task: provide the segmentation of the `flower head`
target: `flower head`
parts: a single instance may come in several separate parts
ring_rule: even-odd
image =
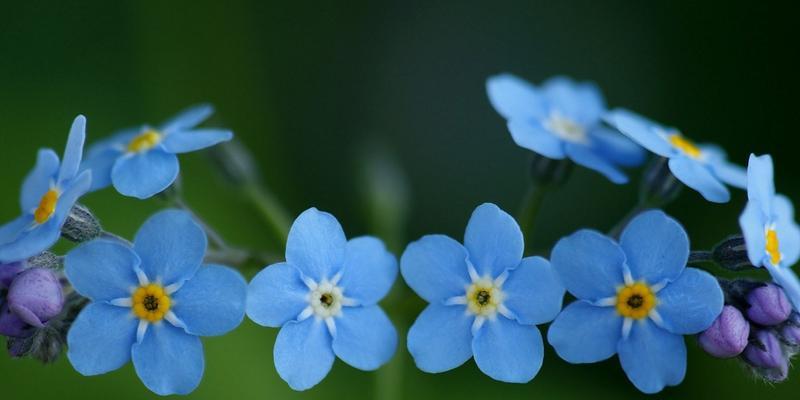
[[[38,154],[36,165],[26,178],[22,186],[20,200],[22,215],[0,228],[0,262],[7,262],[23,260],[36,255],[50,248],[59,238],[61,229],[78,198],[87,192],[91,184],[92,177],[90,171],[78,172],[84,144],[86,119],[79,115],[73,122],[68,138],[63,160],[60,160],[54,151],[49,149],[41,149]]]
[[[698,336],[698,342],[703,349],[708,353],[718,358],[730,358],[740,355],[744,350],[748,343],[748,339],[750,331],[750,324],[736,307],[729,305],[725,305],[721,313],[715,320],[710,327]]]
[[[206,148],[231,139],[233,135],[227,130],[195,127],[213,114],[213,108],[209,105],[199,105],[188,109],[156,128],[147,125],[141,128],[124,130],[92,146],[88,152],[87,159],[82,168],[93,171],[94,180],[91,190],[97,190],[113,185],[117,191],[123,195],[143,199],[148,198],[163,191],[173,183],[178,176],[179,164],[176,154],[186,153]]]
[[[248,288],[247,315],[258,325],[281,328],[274,347],[274,362],[278,373],[294,390],[306,390],[320,382],[329,372],[336,357],[356,368],[363,370],[375,370],[390,360],[396,349],[397,333],[390,320],[377,304],[388,293],[397,276],[397,261],[380,240],[366,236],[347,240],[339,222],[330,214],[311,208],[302,213],[293,223],[287,240],[286,261],[266,267],[253,278]]]
[[[601,173],[614,183],[626,183],[628,179],[618,166],[636,166],[644,161],[644,153],[640,147],[617,133],[602,126],[601,118],[606,111],[604,99],[598,88],[590,83],[577,83],[565,77],[552,78],[538,88],[511,74],[501,74],[489,78],[486,85],[489,99],[494,108],[507,120],[508,129],[517,145],[552,159],[568,158],[578,164]]]
[[[697,191],[708,201],[722,203],[729,201],[730,193],[725,184],[744,189],[746,185],[746,176],[743,168],[726,161],[726,152],[717,146],[709,144],[696,144],[674,128],[666,127],[626,110],[617,109],[610,112],[605,116],[605,120],[612,126],[642,146],[655,154],[669,159],[669,168],[673,175],[687,186]]]
[[[523,235],[514,219],[495,205],[486,203],[476,208],[467,226],[463,245],[455,240],[443,235],[427,235],[409,245],[401,258],[401,272],[407,284],[421,297],[430,303],[417,319],[408,333],[408,348],[418,368],[429,373],[443,372],[457,367],[474,357],[476,363],[482,372],[496,380],[518,383],[528,382],[536,376],[543,362],[543,340],[537,325],[551,321],[560,311],[565,290],[547,260],[540,257],[523,258]]]
[[[139,230],[132,246],[116,241],[97,239],[82,245],[66,255],[65,274],[77,292],[91,300],[76,319],[67,336],[68,357],[74,368],[83,375],[98,375],[118,369],[131,360],[139,377],[148,389],[160,395],[190,393],[199,385],[204,369],[203,348],[199,336],[214,336],[226,333],[238,326],[243,319],[247,282],[231,268],[215,265],[203,265],[207,242],[205,233],[186,211],[169,210],[154,214]]]
[[[677,222],[660,211],[648,211],[634,218],[623,232],[619,243],[595,231],[581,230],[559,241],[552,252],[552,264],[568,291],[578,299],[565,308],[549,328],[548,340],[562,359],[572,363],[594,363],[618,355],[622,366],[631,382],[642,392],[651,393],[659,392],[666,386],[682,383],[686,369],[686,348],[682,335],[696,334],[707,329],[722,311],[723,293],[715,278],[703,271],[686,267],[689,253],[689,242],[686,233]]]

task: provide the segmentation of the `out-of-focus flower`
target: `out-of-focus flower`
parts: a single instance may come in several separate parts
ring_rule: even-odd
[[[733,306],[726,305],[720,314],[708,329],[701,333],[698,337],[698,341],[701,347],[708,353],[717,358],[731,358],[737,356],[742,353],[748,344],[748,339],[750,331],[750,325],[739,310]]]
[[[755,323],[766,326],[772,326],[780,324],[786,321],[789,317],[792,311],[792,306],[781,288],[772,284],[769,284],[756,288],[749,292],[746,297],[749,307],[746,311],[747,318]]]

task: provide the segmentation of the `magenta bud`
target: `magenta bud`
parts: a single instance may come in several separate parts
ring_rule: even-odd
[[[29,337],[33,332],[31,326],[24,321],[18,316],[10,311],[6,303],[0,306],[0,335],[12,337]]]
[[[30,325],[40,328],[50,319],[58,315],[62,310],[64,302],[61,283],[59,279],[52,270],[44,268],[30,268],[19,274],[14,280],[9,289],[7,297],[7,305],[9,310]]]
[[[698,341],[701,347],[709,354],[718,358],[729,358],[737,356],[743,352],[747,345],[750,331],[750,325],[738,309],[729,305],[723,307],[722,312],[707,330],[701,333],[698,337]]]
[[[13,263],[7,263],[9,264],[0,263],[0,289],[8,289],[16,276],[24,269],[24,262],[15,262]]]
[[[748,319],[758,324],[766,326],[773,326],[785,322],[790,316],[792,311],[792,307],[782,288],[773,284],[767,284],[754,289],[748,293],[746,298],[750,306],[746,312]]]
[[[748,345],[743,354],[746,361],[750,364],[755,367],[766,369],[779,369],[789,362],[783,352],[780,341],[776,335],[771,330],[761,330],[756,333],[753,341]]]

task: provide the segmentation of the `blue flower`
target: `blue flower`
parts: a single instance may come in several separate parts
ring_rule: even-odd
[[[259,325],[270,327],[281,327],[274,346],[274,361],[277,372],[294,390],[306,390],[320,382],[329,372],[337,355],[345,363],[362,370],[375,370],[390,360],[397,347],[397,333],[388,317],[377,304],[389,291],[397,276],[397,261],[379,239],[366,236],[347,240],[341,226],[333,215],[311,208],[302,213],[293,223],[288,236],[285,262],[268,266],[254,277],[248,288],[247,316]]]
[[[199,384],[204,370],[203,347],[199,336],[213,336],[225,334],[238,326],[244,317],[246,282],[235,270],[217,265],[202,265],[207,245],[205,233],[186,211],[168,210],[153,215],[139,230],[132,246],[115,241],[98,238],[67,253],[64,272],[76,291],[91,300],[76,319],[67,336],[69,360],[78,372],[87,376],[102,374],[118,369],[132,360],[137,374],[148,389],[160,395],[191,393]]]
[[[480,370],[493,379],[516,383],[528,382],[536,376],[543,362],[543,340],[537,325],[551,321],[560,311],[565,291],[548,261],[540,257],[523,258],[523,235],[513,218],[493,204],[483,204],[474,211],[466,229],[464,245],[444,235],[428,235],[409,245],[401,258],[401,272],[408,285],[421,297],[430,303],[417,319],[408,333],[408,348],[418,368],[426,372],[437,373],[458,367],[473,357]]]
[[[118,192],[126,196],[145,199],[161,192],[170,186],[178,176],[179,170],[178,154],[200,150],[231,139],[233,135],[231,131],[211,128],[195,128],[213,113],[213,108],[209,105],[200,105],[185,110],[157,128],[146,126],[141,128],[124,130],[92,146],[89,150],[82,169],[93,171],[94,180],[91,190],[98,190],[113,185]]]
[[[619,243],[595,231],[581,230],[559,241],[552,252],[552,264],[569,292],[578,299],[566,307],[553,323],[548,331],[548,340],[560,357],[571,363],[592,363],[605,360],[618,353],[621,365],[631,382],[643,393],[657,393],[666,386],[678,385],[684,378],[686,370],[686,348],[682,335],[696,334],[708,328],[722,311],[723,293],[716,279],[708,273],[686,266],[689,253],[689,240],[684,230],[677,222],[659,210],[644,212],[632,220],[623,233]]]
[[[658,155],[669,159],[669,168],[673,175],[687,186],[697,191],[708,201],[722,203],[729,201],[730,197],[729,190],[723,183],[739,188],[746,188],[746,174],[744,168],[728,162],[726,154],[719,146],[709,144],[697,145],[680,133],[677,129],[660,125],[645,118],[623,109],[618,109],[610,112],[605,118],[608,123],[650,151]]]
[[[45,251],[57,242],[61,229],[78,198],[87,192],[91,184],[92,177],[90,171],[78,172],[82,156],[85,134],[86,118],[79,115],[74,121],[70,130],[64,155],[61,161],[52,149],[39,149],[36,165],[26,178],[22,186],[20,200],[22,215],[0,228],[0,262],[8,262],[24,260]]]
[[[800,283],[791,268],[800,258],[800,228],[794,219],[794,209],[791,202],[786,196],[776,195],[773,177],[773,161],[769,155],[759,156],[751,155],[748,166],[747,177],[748,203],[739,220],[744,237],[749,259],[754,266],[765,267],[769,272],[776,283],[783,287],[796,310],[800,310]]]
[[[601,121],[606,109],[602,94],[597,87],[590,83],[577,83],[565,77],[558,77],[548,80],[540,87],[536,87],[510,74],[500,74],[487,79],[487,92],[491,103],[497,112],[507,119],[508,129],[517,145],[553,159],[562,159],[567,157],[576,163],[601,173],[614,183],[620,184],[628,182],[628,177],[618,168],[640,165],[644,160],[644,152],[640,147],[623,136],[603,126]]]

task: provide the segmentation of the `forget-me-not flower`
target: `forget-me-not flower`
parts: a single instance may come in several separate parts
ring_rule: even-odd
[[[670,170],[675,177],[687,186],[697,191],[708,201],[722,203],[729,201],[730,197],[729,191],[725,184],[740,188],[746,188],[746,174],[744,168],[728,162],[726,154],[723,149],[715,145],[707,144],[696,144],[686,137],[677,129],[663,126],[624,109],[610,111],[605,118],[608,123],[650,151],[658,155],[669,159],[668,163]]]
[[[486,86],[490,101],[497,112],[507,119],[507,125],[514,141],[520,146],[552,159],[563,159],[567,157],[576,163],[599,172],[616,184],[626,183],[629,178],[618,168],[640,165],[644,159],[644,151],[637,145],[618,133],[603,126],[601,117],[606,113],[606,106],[602,94],[596,86],[590,83],[577,83],[565,77],[552,78],[538,88],[511,74],[502,74],[488,78]]]
[[[229,130],[196,127],[213,113],[213,108],[209,105],[199,105],[187,109],[157,128],[146,126],[141,128],[124,130],[90,147],[87,154],[87,159],[81,168],[93,171],[94,179],[91,190],[97,190],[113,185],[118,192],[126,196],[145,199],[161,192],[170,186],[178,176],[179,170],[178,154],[200,150],[231,139],[234,135]]]
[[[397,347],[397,333],[389,318],[377,304],[389,291],[397,276],[397,261],[380,240],[369,236],[358,237],[348,241],[339,222],[330,214],[311,208],[302,213],[293,223],[288,236],[285,262],[268,266],[254,277],[248,288],[247,315],[257,324],[270,327],[281,327],[274,346],[274,363],[278,373],[294,390],[306,390],[320,382],[329,372],[336,357],[356,368],[363,370],[375,370],[390,360]]]
[[[486,203],[476,208],[467,226],[463,245],[450,237],[442,235],[427,235],[409,245],[401,258],[401,272],[408,285],[421,297],[430,303],[417,319],[408,333],[408,348],[418,368],[429,373],[443,372],[458,367],[473,357],[480,370],[493,379],[515,383],[523,383],[532,380],[540,370],[543,360],[543,340],[537,325],[551,321],[560,311],[565,290],[548,261],[540,257],[523,258],[523,235],[514,219],[495,205]]]
[[[78,198],[87,192],[91,184],[92,176],[89,171],[79,172],[85,138],[86,118],[80,115],[73,121],[62,161],[52,149],[41,149],[38,154],[36,165],[25,179],[21,189],[20,201],[22,212],[21,216],[0,228],[0,262],[9,262],[27,259],[48,249],[58,241],[61,229]]]
[[[199,384],[204,371],[203,345],[199,337],[222,335],[236,328],[244,318],[246,282],[237,272],[227,267],[203,264],[207,243],[206,234],[186,211],[169,210],[158,213],[149,218],[137,233],[133,245],[98,238],[67,253],[64,272],[76,291],[91,300],[76,319],[67,336],[68,358],[77,372],[88,376],[102,374],[118,369],[132,360],[137,374],[148,389],[160,395],[191,393]]]
[[[800,282],[791,268],[800,258],[800,228],[794,219],[794,209],[790,200],[785,196],[775,193],[773,163],[771,156],[765,155],[758,157],[751,154],[748,166],[747,177],[748,203],[739,220],[747,249],[748,257],[753,265],[766,268],[776,283],[781,285],[797,311],[800,310]]]
[[[619,243],[595,231],[581,230],[559,241],[552,252],[552,264],[568,291],[578,299],[565,308],[549,328],[548,340],[560,357],[571,363],[592,363],[604,360],[618,354],[621,365],[631,382],[642,392],[655,394],[667,386],[677,385],[683,381],[686,370],[686,348],[682,335],[696,334],[708,328],[722,311],[723,293],[716,279],[704,271],[686,267],[689,254],[689,240],[684,230],[677,222],[660,211],[644,212],[633,219],[623,232]]]

